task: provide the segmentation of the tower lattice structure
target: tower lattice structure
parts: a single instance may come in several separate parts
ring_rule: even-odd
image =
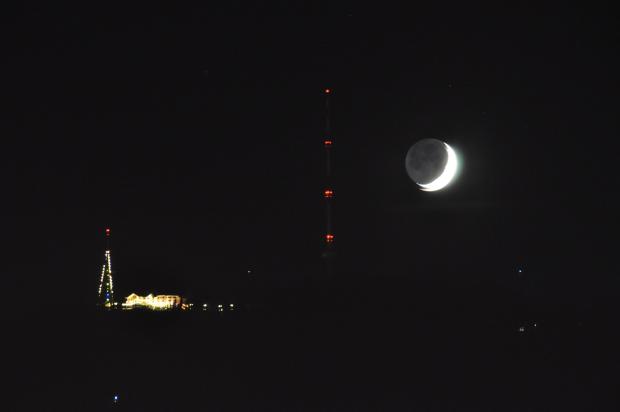
[[[106,228],[106,247],[104,261],[102,268],[98,291],[98,303],[106,307],[112,307],[114,303],[113,281],[112,272],[110,244],[110,229]]]
[[[335,237],[333,227],[333,204],[335,196],[333,177],[333,157],[334,141],[331,128],[331,120],[330,97],[333,91],[328,88],[324,90],[325,100],[325,134],[323,142],[326,159],[325,166],[326,164],[325,186],[323,196],[325,201],[326,221],[323,256],[326,264],[328,274],[331,274],[333,270],[333,262],[335,255]]]

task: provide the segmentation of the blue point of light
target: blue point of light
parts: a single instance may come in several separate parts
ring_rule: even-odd
[[[113,400],[114,398],[114,402],[117,402],[118,400],[118,395],[114,395]]]

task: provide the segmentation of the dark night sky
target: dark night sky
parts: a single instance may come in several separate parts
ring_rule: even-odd
[[[241,279],[247,269],[283,284],[318,270],[323,223],[322,180],[323,87],[333,87],[337,182],[337,236],[342,276],[352,280],[369,275],[436,281],[454,285],[488,283],[519,289],[515,268],[523,265],[532,288],[549,299],[581,302],[616,293],[618,265],[613,259],[617,180],[614,147],[617,135],[617,28],[605,10],[477,9],[419,10],[382,16],[354,8],[315,10],[301,18],[299,6],[283,7],[279,15],[255,14],[240,7],[236,10],[95,10],[24,9],[5,16],[3,37],[11,42],[2,59],[5,98],[2,173],[5,258],[2,273],[12,286],[40,297],[78,295],[86,303],[94,293],[103,253],[103,228],[112,226],[115,285],[119,293],[158,291],[207,296]],[[462,155],[463,168],[457,183],[442,193],[422,193],[415,188],[403,169],[406,151],[416,140],[429,137],[443,138]]]

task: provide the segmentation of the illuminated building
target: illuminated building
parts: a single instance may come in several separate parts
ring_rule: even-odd
[[[146,296],[140,296],[134,293],[133,293],[126,298],[126,302],[122,306],[127,309],[137,307],[159,310],[165,310],[179,307],[182,303],[182,298],[177,295],[158,295],[154,296],[150,294]]]
[[[114,297],[110,245],[110,238],[111,230],[107,227],[105,231],[106,241],[106,247],[104,259],[98,290],[98,303],[103,306],[110,309],[122,307],[123,309],[142,308],[157,310],[165,310],[177,308],[186,309],[191,309],[194,304],[185,302],[185,299],[178,295],[156,295],[150,294],[146,296],[141,296],[133,293],[126,297],[125,303],[115,302]]]
[[[110,242],[110,229],[106,227],[106,247],[103,267],[102,268],[98,291],[98,303],[109,308],[114,305],[114,298],[113,285],[111,261]]]

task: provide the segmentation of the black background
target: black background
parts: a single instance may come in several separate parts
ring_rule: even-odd
[[[319,271],[323,213],[321,194],[323,186],[323,87],[332,87],[337,182],[336,221],[341,276],[355,278],[368,274],[452,282],[504,281],[522,267],[552,296],[589,300],[618,286],[609,255],[615,204],[616,69],[616,30],[605,10],[466,7],[415,8],[409,13],[372,13],[373,9],[305,7],[298,4],[271,9],[233,5],[228,8],[63,9],[26,7],[6,16],[4,28],[10,46],[3,54],[5,116],[2,213],[5,218],[5,271],[12,284],[41,298],[92,300],[103,249],[103,228],[111,226],[117,293],[165,291],[189,294],[208,294],[251,271],[282,283]],[[462,165],[457,183],[441,193],[419,193],[404,173],[403,158],[410,144],[426,136],[444,139],[460,153]]]
[[[2,183],[2,269],[5,303],[17,315],[8,352],[18,365],[13,375],[24,391],[17,403],[82,410],[111,406],[112,393],[120,393],[130,411],[146,406],[170,411],[209,400],[221,409],[329,410],[407,410],[416,405],[432,410],[499,410],[610,409],[618,337],[613,333],[619,282],[616,256],[618,43],[617,17],[605,8],[440,4],[400,9],[384,3],[365,8],[355,3],[329,6],[290,1],[275,8],[231,2],[220,7],[182,8],[173,5],[141,7],[25,5],[2,14],[3,60]],[[199,303],[239,302],[239,317],[199,318],[197,313],[162,314],[92,313],[107,227],[112,228],[112,259],[117,299],[134,293],[179,293]],[[441,138],[459,154],[458,178],[442,192],[420,192],[407,176],[403,162],[408,148],[421,138]],[[323,88],[333,88],[337,269],[333,279],[326,279],[320,257],[324,233]]]

